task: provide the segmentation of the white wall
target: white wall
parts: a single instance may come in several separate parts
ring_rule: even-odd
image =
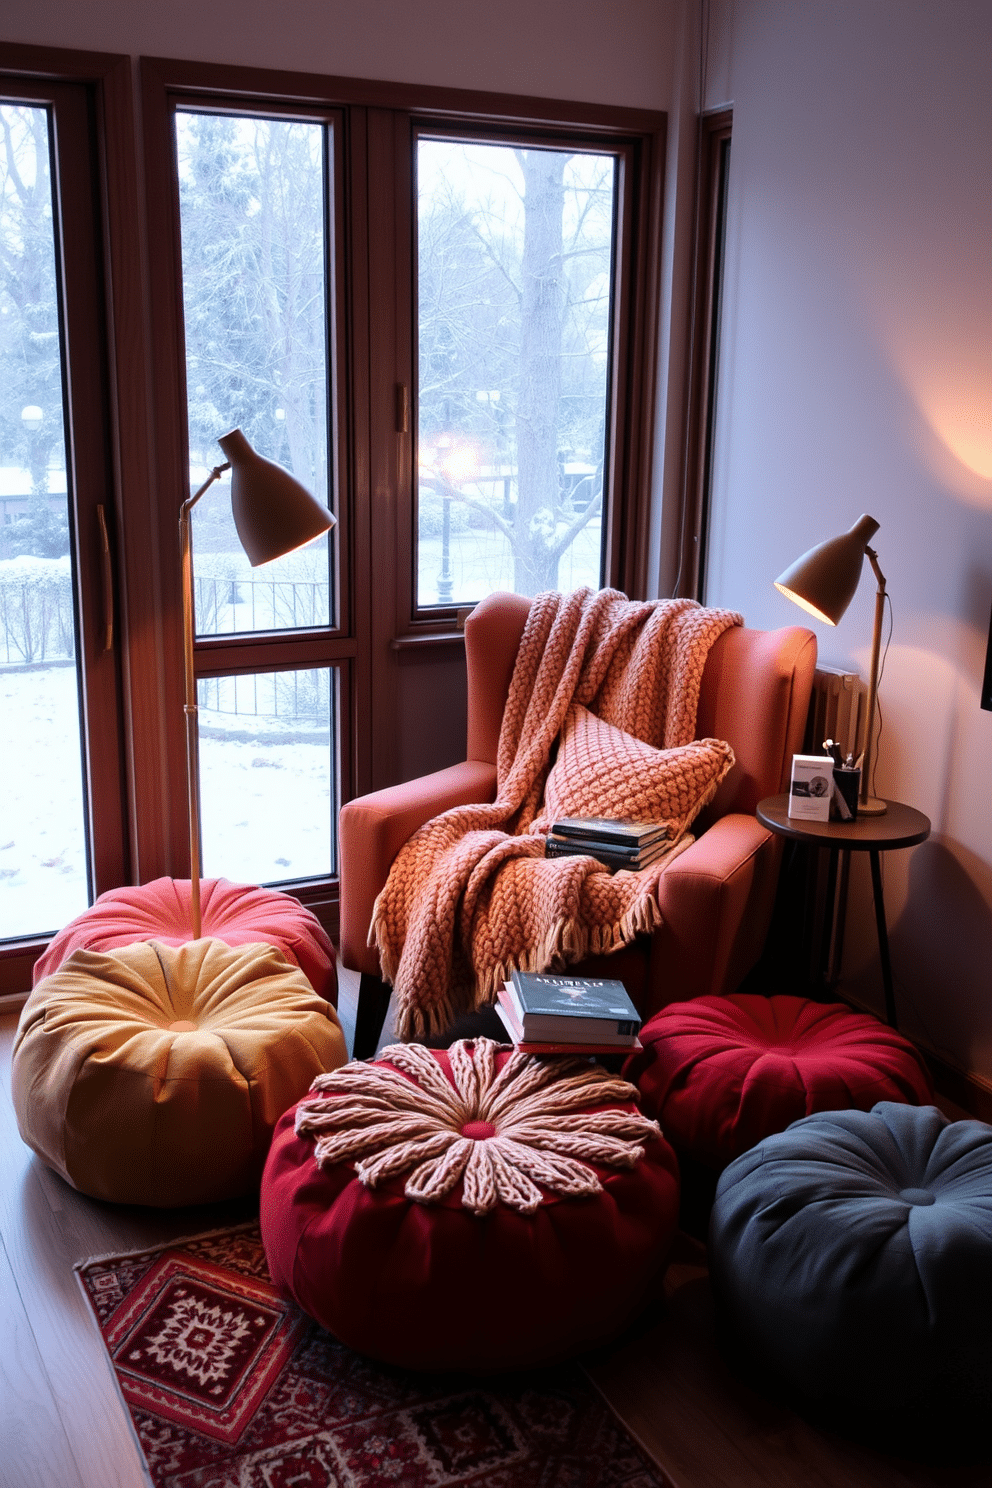
[[[772,579],[805,549],[869,512],[882,524],[874,543],[892,596],[894,631],[881,691],[884,719],[877,779],[879,793],[912,803],[933,819],[930,843],[886,858],[885,883],[900,1020],[955,1063],[992,1079],[992,715],[978,707],[992,591],[992,9],[989,0],[739,0],[714,4],[710,104],[734,101],[728,249],[708,601],[737,607],[758,627],[802,622],[800,613],[772,588]],[[823,660],[866,668],[875,587],[867,565],[857,597],[837,630],[816,626]],[[844,976],[853,990],[878,1005],[878,975],[866,874],[858,875]]]
[[[671,69],[671,39],[677,23],[678,0],[503,0],[499,6],[482,0],[239,0],[89,0],[71,5],[66,0],[4,0],[0,29],[4,41],[307,71],[661,109],[667,108]]]

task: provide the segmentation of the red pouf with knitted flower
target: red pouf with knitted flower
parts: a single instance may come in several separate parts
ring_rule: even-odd
[[[344,1344],[386,1362],[409,1368],[494,1370],[542,1365],[608,1339],[636,1316],[663,1271],[677,1223],[679,1188],[676,1158],[655,1124],[639,1114],[633,1087],[585,1059],[535,1059],[480,1038],[437,1051],[415,1045],[391,1046],[375,1064],[356,1062],[316,1080],[309,1094],[278,1123],[262,1181],[259,1218],[271,1278]]]
[[[784,1131],[793,1121],[815,1113],[847,1109],[871,1110],[881,1100],[924,1106],[933,1100],[933,1084],[921,1054],[906,1038],[871,1015],[857,1013],[838,1003],[825,1004],[794,996],[737,994],[725,997],[707,996],[667,1006],[647,1022],[639,1034],[643,1048],[624,1065],[624,1075],[639,1086],[645,1113],[656,1118],[679,1155],[718,1170],[768,1136]]]

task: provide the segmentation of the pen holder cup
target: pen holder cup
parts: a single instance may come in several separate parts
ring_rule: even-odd
[[[861,770],[856,768],[834,768],[833,777],[836,789],[831,805],[830,818],[834,820],[843,820],[856,819],[858,814],[858,802],[861,778]],[[841,805],[842,799],[846,812]]]

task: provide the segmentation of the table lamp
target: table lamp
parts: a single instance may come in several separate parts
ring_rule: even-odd
[[[877,581],[865,734],[858,808],[860,814],[880,815],[886,812],[885,802],[869,795],[869,787],[877,696],[880,641],[886,590],[884,577],[879,567],[876,553],[868,544],[880,524],[869,515],[862,515],[848,532],[812,547],[774,581],[777,589],[816,618],[830,625],[836,625],[844,614],[858,586],[864,559],[867,555]]]
[[[201,937],[197,698],[194,663],[193,587],[191,521],[192,509],[211,485],[228,469],[232,470],[231,505],[239,539],[254,568],[301,547],[329,530],[335,523],[334,515],[285,469],[257,454],[239,428],[217,439],[228,460],[212,469],[205,483],[181,505],[179,526],[181,547],[188,805],[190,844],[191,913],[194,940]]]

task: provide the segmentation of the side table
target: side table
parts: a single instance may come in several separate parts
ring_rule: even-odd
[[[901,802],[887,801],[885,815],[860,816],[852,822],[834,821],[821,822],[788,817],[789,793],[784,793],[761,800],[756,810],[758,820],[776,834],[811,847],[828,849],[831,853],[828,900],[832,899],[836,876],[837,855],[842,851],[865,851],[869,853],[876,925],[884,990],[886,1018],[890,1026],[896,1027],[897,1023],[880,866],[880,852],[914,846],[926,840],[932,825],[924,814]]]

